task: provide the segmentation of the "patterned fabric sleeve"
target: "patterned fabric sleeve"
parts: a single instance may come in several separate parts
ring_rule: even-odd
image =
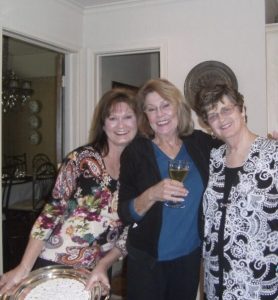
[[[122,259],[128,254],[127,251],[126,247],[126,243],[128,232],[129,226],[126,226],[123,231],[119,238],[118,239],[115,244],[115,247],[119,249],[122,255],[120,259]]]
[[[54,229],[59,230],[56,226],[60,221],[64,213],[67,208],[68,201],[75,191],[78,174],[75,161],[74,152],[72,152],[66,159],[62,165],[56,180],[55,185],[52,192],[52,198],[50,202],[46,204],[43,210],[35,222],[32,228],[31,233],[32,238],[42,240],[47,240],[50,236]]]

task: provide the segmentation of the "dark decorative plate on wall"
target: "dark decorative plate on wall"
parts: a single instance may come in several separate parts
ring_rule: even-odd
[[[202,88],[209,85],[219,84],[224,83],[229,85],[236,89],[238,88],[238,85],[236,77],[234,73],[228,66],[223,63],[216,61],[205,61],[195,66],[188,74],[185,80],[184,89],[184,93],[186,98],[189,102],[193,110],[194,108],[195,96],[200,90]]]

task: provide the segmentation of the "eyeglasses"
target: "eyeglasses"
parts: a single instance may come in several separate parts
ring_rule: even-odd
[[[159,106],[147,105],[146,106],[144,109],[144,112],[150,115],[152,114],[156,114],[158,111],[158,110],[162,113],[169,113],[172,109],[172,104],[170,102],[166,101],[164,102],[162,102]]]
[[[219,113],[210,113],[207,115],[207,119],[208,123],[213,123],[217,120],[218,120],[221,114],[222,117],[226,117],[230,115],[234,112],[236,106],[237,106],[235,103],[234,105],[230,105],[228,106],[222,107]]]

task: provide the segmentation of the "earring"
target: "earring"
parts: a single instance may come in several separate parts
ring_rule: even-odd
[[[213,130],[211,133],[211,137],[214,139],[216,139],[216,137],[214,133],[213,134]]]
[[[246,106],[243,106],[243,111],[244,113],[243,118],[245,122],[246,124],[247,122],[247,117],[246,110]]]

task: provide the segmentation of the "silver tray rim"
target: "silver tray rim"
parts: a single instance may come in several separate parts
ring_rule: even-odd
[[[49,266],[41,268],[31,272],[28,277],[22,280],[16,287],[11,295],[2,295],[1,300],[16,300],[25,299],[19,296],[25,296],[26,289],[31,287],[31,289],[42,283],[52,279],[59,278],[68,278],[77,280],[85,285],[88,278],[90,274],[90,271],[83,269],[77,269],[69,266],[61,265],[57,265],[53,266]],[[95,288],[90,293],[89,300],[96,299],[94,294]]]

